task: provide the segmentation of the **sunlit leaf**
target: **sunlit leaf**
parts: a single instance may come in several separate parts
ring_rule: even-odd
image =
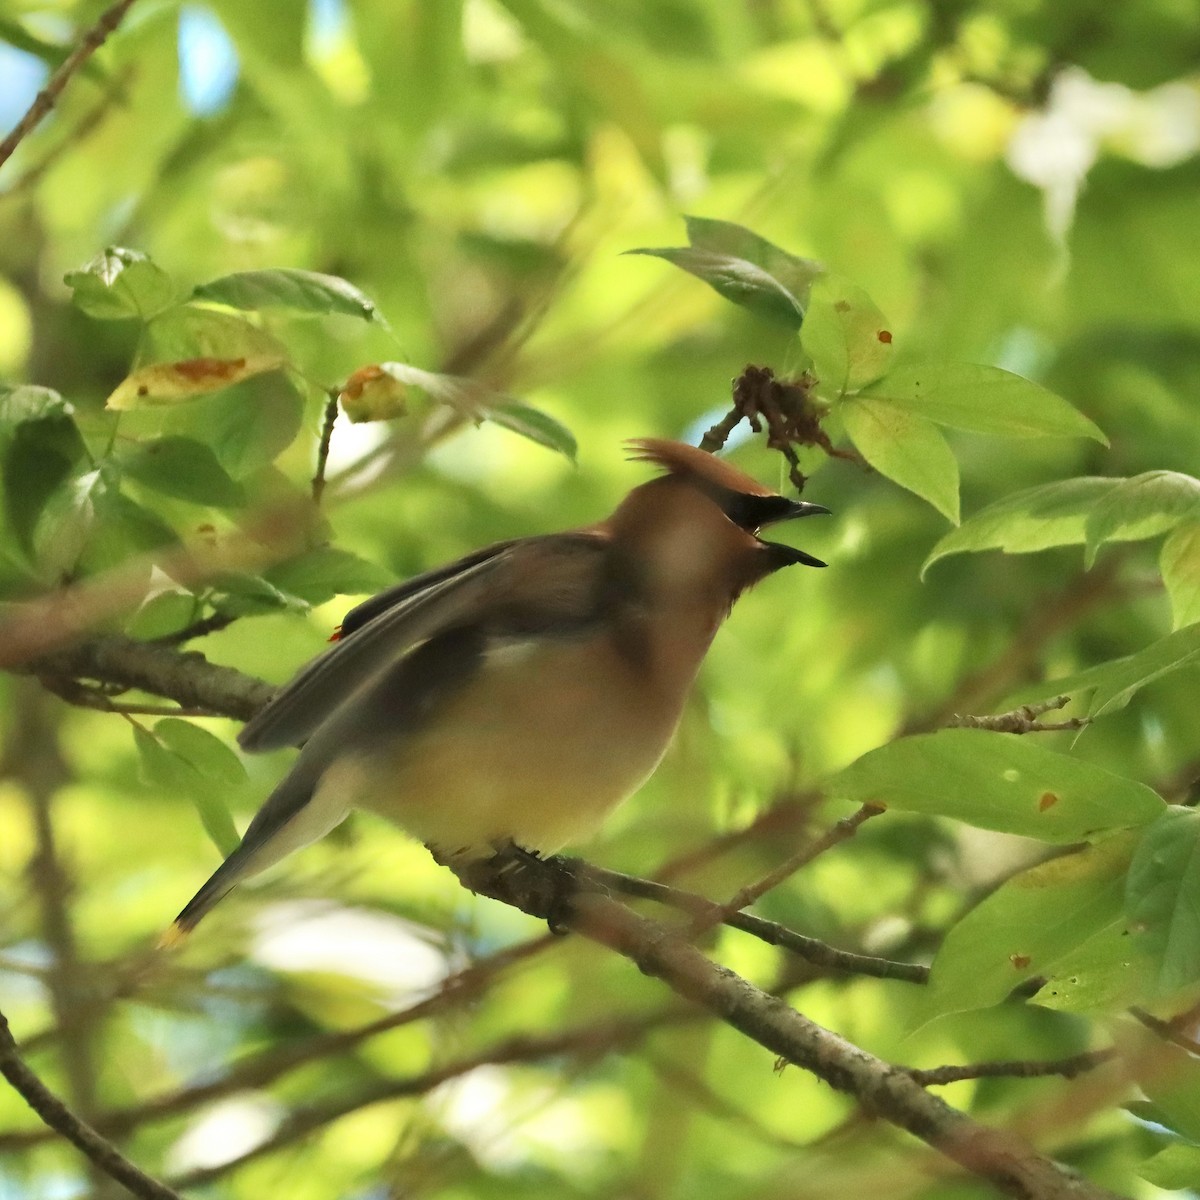
[[[972,909],[948,931],[934,959],[926,996],[922,998],[921,1012],[925,1020],[946,1013],[975,1010],[997,1004],[1027,979],[1039,976],[1052,980],[1061,975],[1060,965],[1079,947],[1115,928],[1123,928],[1125,875],[1133,847],[1133,836],[1128,834],[1108,839],[1083,851],[1055,858],[1013,876]]]
[[[1200,515],[1200,480],[1175,471],[1152,471],[1121,481],[1095,505],[1086,522],[1086,562],[1089,567],[1093,563],[1101,545],[1108,541],[1130,541],[1153,537],[1177,525],[1180,521]]]
[[[947,729],[931,734],[901,738],[866,754],[828,781],[828,794],[848,800],[883,804],[901,810],[951,818],[982,828],[1031,837],[1053,843],[1071,843],[1107,830],[1144,824],[1157,818],[1165,804],[1150,788],[1079,759],[1038,746],[1031,737],[965,729]]]
[[[1138,1167],[1138,1175],[1156,1187],[1169,1191],[1184,1191],[1193,1192],[1200,1188],[1200,1145],[1180,1140],[1174,1141],[1152,1156]]]
[[[169,276],[144,253],[121,247],[108,247],[82,268],[67,273],[63,281],[72,289],[74,304],[89,315],[101,319],[146,319],[167,308],[174,298],[175,288]]]
[[[74,407],[56,391],[50,388],[32,385],[9,386],[0,384],[0,431],[26,422],[61,417],[70,417],[74,415]]]
[[[1120,484],[1120,480],[1085,476],[1042,485],[1016,493],[978,511],[938,541],[922,565],[922,575],[938,559],[957,553],[998,549],[1010,554],[1028,553],[1062,545],[1081,544],[1085,541],[1087,521],[1098,501]]]
[[[1185,667],[1200,665],[1200,624],[1192,624],[1153,642],[1136,653],[1095,667],[1075,679],[1075,687],[1095,687],[1089,709],[1090,716],[1099,716],[1123,707],[1144,687],[1165,675]]]
[[[806,353],[812,358],[815,372],[825,394],[832,396],[855,390],[877,379],[886,372],[894,356],[893,337],[886,318],[865,291],[839,276],[824,275],[813,285],[801,333],[801,342]]]
[[[1160,557],[1160,569],[1171,604],[1174,625],[1177,629],[1200,620],[1200,522],[1186,521],[1174,530],[1164,542]]]
[[[359,289],[340,277],[299,269],[275,268],[234,273],[195,287],[193,298],[244,310],[284,309],[292,312],[318,315],[343,314],[369,321],[382,321],[375,304]]]
[[[723,297],[760,315],[798,330],[802,322],[811,284],[824,270],[819,264],[792,255],[743,227],[731,223],[691,217],[686,219],[690,247],[632,249],[625,253],[660,257],[703,280]]]
[[[447,405],[476,421],[488,420],[541,445],[574,459],[577,449],[575,439],[568,429],[549,414],[497,392],[471,379],[423,370],[402,362],[384,362],[377,366],[399,384],[418,388],[436,401]]]
[[[840,407],[847,433],[863,457],[882,474],[926,500],[951,521],[957,523],[959,519],[959,482],[958,465],[944,437],[932,423],[916,415],[866,397],[846,398]]]
[[[1107,445],[1107,439],[1100,429],[1077,409],[1051,391],[1016,374],[991,366],[960,363],[928,363],[899,365],[864,393],[956,429],[1015,437],[1089,437]]]

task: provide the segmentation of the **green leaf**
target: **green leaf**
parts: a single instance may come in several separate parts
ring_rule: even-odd
[[[886,372],[894,356],[891,331],[884,315],[866,292],[838,276],[824,275],[813,285],[801,333],[802,348],[812,358],[818,381],[840,395],[876,380]]]
[[[401,362],[383,362],[378,367],[401,384],[418,388],[436,401],[447,405],[477,421],[488,420],[539,444],[562,453],[574,461],[577,450],[576,441],[568,429],[546,413],[488,388],[474,380],[462,377],[426,371]]]
[[[218,612],[237,617],[285,611],[304,613],[308,611],[310,605],[300,597],[286,592],[262,577],[239,573],[230,572],[219,575],[212,582],[216,595],[211,603]]]
[[[195,807],[207,834],[223,855],[228,855],[240,841],[218,780],[204,777],[191,762],[165,744],[157,736],[139,725],[134,725],[134,735],[144,778],[147,784],[170,794],[187,798]]]
[[[841,404],[840,409],[848,435],[865,459],[882,474],[924,499],[955,524],[959,522],[959,476],[957,462],[944,437],[932,423],[916,415],[866,397],[850,397]]]
[[[79,568],[86,573],[97,573],[126,565],[132,557],[152,554],[178,542],[178,534],[157,513],[129,498],[113,484],[95,493],[94,504],[95,520],[87,535],[79,560]]]
[[[21,549],[29,555],[32,551],[36,526],[49,500],[62,487],[85,452],[83,440],[69,414],[70,406],[63,403],[56,408],[50,405],[43,409],[27,408],[27,412],[43,411],[48,415],[24,418],[0,452],[0,470],[7,521]]]
[[[1159,961],[1155,982],[1160,993],[1167,996],[1200,980],[1200,812],[1187,808],[1169,808],[1145,832],[1129,869],[1125,907],[1136,937]]]
[[[147,319],[167,308],[173,301],[174,286],[169,276],[143,253],[122,247],[108,247],[82,268],[67,273],[63,280],[72,290],[75,305],[90,316],[101,319]]]
[[[801,327],[810,287],[824,269],[818,264],[792,255],[741,226],[727,222],[688,216],[686,223],[690,246],[685,248],[637,248],[625,253],[660,257],[703,280],[724,298],[795,330]]]
[[[340,277],[302,270],[278,268],[234,273],[195,287],[193,298],[244,310],[284,309],[292,312],[322,315],[343,314],[374,322],[383,321],[373,301],[356,287]]]
[[[1176,528],[1164,542],[1160,557],[1160,569],[1171,604],[1174,628],[1178,629],[1200,620],[1200,522],[1189,521]]]
[[[1178,472],[1161,470],[1148,472],[1122,481],[1096,504],[1086,523],[1086,566],[1092,565],[1100,547],[1107,541],[1134,541],[1155,536],[1200,513],[1200,480]]]
[[[980,510],[937,542],[920,569],[923,576],[934,562],[951,554],[997,549],[1009,554],[1026,553],[1068,544],[1081,544],[1085,541],[1087,520],[1098,501],[1119,484],[1120,480],[1086,476],[1042,485],[1016,493]]]
[[[563,454],[574,462],[577,456],[577,443],[569,429],[556,419],[541,410],[517,401],[509,401],[489,405],[485,411],[487,420],[540,445]]]
[[[860,803],[873,802],[908,811],[953,818],[978,827],[1026,836],[1054,843],[1072,843],[1106,830],[1149,823],[1163,811],[1164,803],[1149,787],[1077,759],[1041,747],[1030,737],[967,729],[947,729],[931,734],[902,738],[862,756],[828,782],[828,794]]]
[[[21,385],[14,387],[0,385],[0,429],[17,426],[25,422],[64,417],[74,417],[74,407],[53,389],[31,385]]]
[[[137,366],[201,358],[228,360],[239,358],[276,358],[285,363],[288,359],[287,350],[281,342],[254,322],[235,314],[184,303],[165,311],[147,324],[139,349]]]
[[[168,717],[156,722],[153,732],[162,742],[196,769],[202,778],[220,785],[237,787],[245,784],[248,780],[246,771],[239,757],[225,742],[197,724],[182,718]]]
[[[290,378],[282,372],[271,372],[163,412],[163,432],[202,441],[211,447],[222,467],[235,479],[242,479],[268,465],[293,443],[303,426],[304,399]]]
[[[161,638],[177,632],[192,623],[199,615],[198,599],[193,593],[179,590],[161,591],[149,599],[131,616],[126,624],[126,631],[130,637],[145,641]]]
[[[925,1020],[945,1014],[989,1007],[1004,1000],[1016,986],[1035,976],[1060,977],[1062,963],[1082,946],[1124,921],[1122,901],[1133,836],[1123,834],[1077,852],[1050,860],[1013,876],[966,914],[947,934],[935,957],[921,1008]]]
[[[267,582],[287,594],[299,597],[311,605],[320,605],[341,594],[364,594],[374,592],[395,584],[395,577],[383,568],[351,552],[331,547],[321,547],[275,565],[263,573]]]
[[[199,504],[221,507],[237,507],[246,503],[245,489],[229,476],[210,447],[192,439],[172,436],[157,439],[143,444],[120,460],[124,473],[147,487],[164,494]]]
[[[1169,1191],[1194,1191],[1200,1188],[1200,1145],[1177,1139],[1141,1164],[1138,1169],[1139,1176],[1156,1187]]]
[[[1127,1060],[1135,1081],[1146,1095],[1147,1102],[1131,1102],[1128,1107],[1144,1119],[1163,1126],[1194,1142],[1200,1141],[1200,1076],[1195,1057],[1186,1050],[1163,1039],[1157,1039],[1147,1054],[1132,1053]]]
[[[1101,928],[1056,962],[1053,973],[1033,997],[1032,1003],[1059,1011],[1089,1014],[1110,1013],[1148,1002],[1151,998],[1151,989],[1148,983],[1157,967],[1154,958],[1134,941],[1128,921],[1122,917]]]
[[[1089,710],[1090,716],[1099,716],[1124,707],[1139,690],[1163,676],[1181,668],[1200,664],[1200,624],[1194,624],[1176,631],[1152,643],[1135,654],[1101,665],[1074,679],[1076,687],[1095,686]]]
[[[956,363],[925,363],[899,366],[881,380],[871,385],[864,393],[955,429],[1013,437],[1086,436],[1108,445],[1107,438],[1095,424],[1055,393],[1018,375],[991,366]]]

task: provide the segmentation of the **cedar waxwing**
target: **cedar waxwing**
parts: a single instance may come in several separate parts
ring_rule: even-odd
[[[665,474],[633,489],[607,520],[583,529],[498,543],[378,594],[347,614],[337,644],[300,670],[245,727],[238,742],[249,753],[302,745],[295,764],[251,822],[241,842],[181,912],[165,941],[184,935],[237,883],[332,830],[354,805],[376,810],[428,845],[442,861],[482,859],[509,845],[548,854],[589,834],[651,775],[667,749],[698,668],[719,625],[743,590],[790,564],[826,565],[803,551],[757,539],[757,530],[773,522],[830,511],[821,505],[787,500],[705,451],[674,442],[648,439],[631,442],[635,458],[665,468]]]

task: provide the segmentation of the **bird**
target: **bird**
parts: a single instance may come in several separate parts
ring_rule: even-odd
[[[697,672],[717,630],[741,593],[786,565],[826,566],[804,550],[758,538],[765,525],[831,511],[822,505],[775,494],[723,459],[684,443],[646,437],[628,442],[632,457],[661,471],[631,490],[607,519],[588,527],[496,543],[375,595],[346,614],[332,647],[304,667],[242,728],[237,742],[249,754],[299,745],[296,762],[254,816],[240,842],[180,913],[162,941],[180,941],[232,887],[330,831],[354,806],[378,812],[427,845],[441,863],[473,863],[513,846],[538,856],[584,840],[654,772],[669,746]]]

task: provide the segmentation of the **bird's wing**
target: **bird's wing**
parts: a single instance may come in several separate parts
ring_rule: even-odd
[[[340,626],[340,635],[343,640],[388,610],[467,570],[500,554],[519,543],[516,539],[491,545],[443,566],[401,582],[365,600],[345,614]]]
[[[512,605],[512,598],[532,565],[549,555],[551,561],[584,545],[587,553],[603,544],[594,534],[558,534],[499,544],[381,593],[354,609],[343,624],[343,639],[300,670],[245,726],[237,738],[241,747],[251,753],[304,743],[316,729],[365,686],[404,659],[415,648],[454,627],[476,625],[497,609]]]

